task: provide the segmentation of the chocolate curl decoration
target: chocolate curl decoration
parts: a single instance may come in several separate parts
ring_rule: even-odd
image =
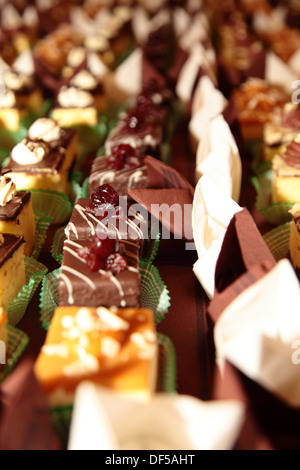
[[[139,204],[147,209],[147,211],[157,218],[166,229],[173,233],[176,238],[183,238],[188,241],[193,241],[192,230],[192,226],[191,211],[193,200],[194,189],[182,175],[174,169],[150,156],[146,156],[145,161],[147,167],[149,183],[149,189],[133,190],[129,191],[128,195]],[[177,217],[174,211],[174,217],[163,217],[163,212],[160,207],[163,205],[171,210],[176,206],[178,211],[177,214],[181,213],[182,216]]]
[[[1,386],[0,391],[0,450],[61,450],[61,446],[58,438],[55,433],[44,394],[36,380],[33,369],[33,361],[30,359],[26,359],[7,377]]]
[[[276,261],[270,251],[258,230],[256,225],[251,215],[246,208],[234,215],[231,221],[226,232],[216,268],[215,281],[215,295],[208,308],[208,312],[214,322],[216,321],[227,306],[240,294],[248,287],[260,279],[272,269],[276,265]]]

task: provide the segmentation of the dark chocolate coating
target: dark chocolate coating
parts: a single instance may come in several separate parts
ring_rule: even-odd
[[[19,191],[13,199],[4,206],[0,206],[0,221],[3,222],[8,221],[12,221],[16,219],[25,205],[30,199],[31,193],[28,191]]]
[[[4,243],[0,248],[0,267],[3,266],[6,261],[13,256],[13,255],[17,250],[25,241],[23,236],[19,236],[11,234],[3,234],[4,239]]]

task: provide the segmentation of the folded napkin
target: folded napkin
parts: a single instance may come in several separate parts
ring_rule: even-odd
[[[267,34],[272,34],[276,33],[280,34],[280,30],[286,25],[286,21],[288,10],[284,7],[280,6],[272,9],[271,12],[266,12],[261,9],[256,11],[253,16],[252,22],[254,30],[258,35]]]
[[[213,82],[209,77],[204,75],[200,79],[193,100],[193,106],[195,111],[190,120],[188,126],[192,151],[193,149],[196,153],[199,144],[203,137],[206,126],[210,120],[223,112],[228,103],[221,91],[216,88]]]
[[[162,234],[162,238],[166,238],[171,233],[178,239],[184,239],[190,241],[193,239],[191,220],[192,208],[194,189],[182,175],[173,168],[163,163],[152,157],[148,156],[145,159],[149,184],[149,188],[132,190],[128,192],[128,196],[146,209],[154,217],[161,222],[163,227]]]
[[[227,228],[234,214],[240,211],[241,207],[223,192],[209,176],[205,175],[199,179],[196,187],[193,201],[192,224],[194,242],[197,250],[198,260],[194,266],[194,272],[210,299],[214,297],[215,281],[215,271],[217,262]]]
[[[206,126],[203,137],[198,147],[196,157],[196,173],[195,177],[197,182],[204,174],[209,176],[227,195],[237,202],[239,201],[242,176],[242,168],[240,156],[238,148],[229,126],[221,114],[211,120]]]
[[[139,403],[116,395],[89,382],[84,382],[78,388],[76,392],[68,449],[74,450],[230,450],[234,445],[243,422],[244,414],[244,406],[237,401],[230,400],[226,401],[204,402],[189,396],[179,396],[164,394],[157,394],[149,403]]]
[[[276,54],[272,52],[268,52],[266,55],[265,68],[265,79],[269,84],[278,86],[282,87],[289,97],[292,93],[292,86],[295,81],[299,78],[296,71],[295,71],[287,64],[280,59]]]
[[[61,445],[54,431],[46,399],[43,392],[37,382],[33,370],[33,361],[30,359],[24,359],[2,384],[0,388],[0,449],[5,450],[61,450]]]
[[[222,370],[226,359],[245,375],[265,388],[290,406],[300,407],[299,355],[300,333],[300,321],[299,312],[300,292],[299,281],[289,261],[285,258],[260,279],[242,292],[225,309],[216,322],[214,330],[214,339],[216,350],[217,363]]]

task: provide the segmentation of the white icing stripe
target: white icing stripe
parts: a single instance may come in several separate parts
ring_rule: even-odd
[[[86,264],[86,261],[70,248],[66,246],[64,248],[65,251],[69,252],[69,253],[80,261],[81,261]]]
[[[128,269],[130,271],[137,273],[140,271],[136,268],[129,266]]]
[[[112,273],[111,272],[110,280],[114,283],[118,290],[121,297],[124,297],[125,295],[121,285],[119,281],[114,277]]]
[[[62,266],[62,270],[66,271],[81,279],[85,282],[94,290],[96,290],[96,287],[94,283],[86,276],[74,269],[66,266]]]
[[[137,233],[140,238],[143,238],[143,233],[141,229],[129,219],[127,219],[126,223]]]
[[[68,243],[68,245],[71,245],[78,249],[82,248],[82,245],[79,244],[74,241],[70,240],[68,240],[66,245],[66,242],[64,248],[65,249]]]
[[[79,238],[78,233],[74,224],[75,223],[70,222],[69,223],[66,230],[66,235],[69,239],[70,233],[71,232],[73,232],[77,240]]]
[[[62,274],[60,276],[61,280],[65,282],[67,288],[68,294],[68,303],[71,305],[75,304],[74,303],[73,291],[72,284],[70,280],[66,275]]]
[[[78,204],[76,204],[74,209],[78,211],[78,212],[81,216],[84,219],[91,229],[92,236],[93,235],[95,235],[95,229],[93,224],[88,219],[84,213],[84,208]]]

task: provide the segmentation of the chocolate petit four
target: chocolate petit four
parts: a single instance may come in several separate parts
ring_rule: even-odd
[[[135,149],[128,144],[120,144],[113,148],[112,152],[108,155],[99,156],[93,161],[89,179],[89,189],[90,195],[99,186],[106,183],[111,185],[120,196],[126,195],[129,190],[134,189],[146,189],[148,185],[147,167],[144,163],[144,154],[140,155]]]
[[[34,248],[35,240],[35,222],[31,199],[31,193],[28,191],[16,191],[16,187],[12,180],[5,176],[0,176],[0,233],[9,233],[23,236],[25,240],[24,252],[25,256],[31,256]]]
[[[75,206],[69,222],[65,230],[66,237],[71,240],[92,240],[96,234],[106,237],[112,237],[118,240],[132,240],[141,245],[147,236],[144,232],[147,227],[146,220],[142,218],[141,214],[127,207],[127,199],[124,198],[124,207],[120,207],[121,202],[118,193],[108,184],[101,185],[91,194],[91,198],[79,198]],[[128,214],[124,213],[128,210]]]
[[[274,114],[271,120],[265,124],[263,135],[263,155],[265,160],[271,160],[276,154],[284,152],[288,144],[291,143],[300,131],[300,110],[296,104],[288,103],[283,108],[280,113]]]
[[[77,135],[75,130],[60,127],[56,122],[48,118],[41,118],[34,123],[29,129],[28,136],[24,139],[12,149],[8,163],[3,169],[2,173],[9,177],[15,182],[17,189],[40,189],[51,190],[63,193],[68,194],[69,184],[69,170],[71,169],[77,153]]]
[[[63,248],[63,258],[59,283],[59,289],[60,305],[72,305],[96,307],[100,305],[108,307],[112,305],[120,307],[140,307],[139,251],[139,244],[130,240],[119,241],[114,238],[99,238],[96,234],[92,241],[88,240],[65,240]]]
[[[300,202],[300,134],[291,142],[293,143],[288,144],[284,153],[275,156],[272,161],[272,166],[274,174],[272,192],[273,203],[282,202]]]
[[[89,71],[85,69],[81,69],[72,76],[68,85],[63,85],[60,89],[57,96],[56,103],[52,110],[52,117],[62,126],[68,127],[78,125],[96,126],[98,119],[98,112],[106,110],[107,101],[103,86],[100,80]]]
[[[289,250],[291,262],[299,274],[300,272],[300,203],[296,203],[289,212],[292,216],[292,222],[290,228]]]
[[[0,305],[5,311],[12,300],[15,298],[20,290],[26,283],[24,256],[24,238],[17,235],[3,233],[5,234],[0,234]]]
[[[118,393],[141,400],[147,400],[156,389],[157,343],[152,311],[144,309],[125,309],[119,310],[115,308],[107,309],[103,307],[92,308],[73,306],[75,307],[58,307],[55,312],[44,344],[35,364],[35,373],[37,378],[47,395],[51,406],[60,406],[73,404],[75,388],[84,380],[88,380],[110,389]]]

